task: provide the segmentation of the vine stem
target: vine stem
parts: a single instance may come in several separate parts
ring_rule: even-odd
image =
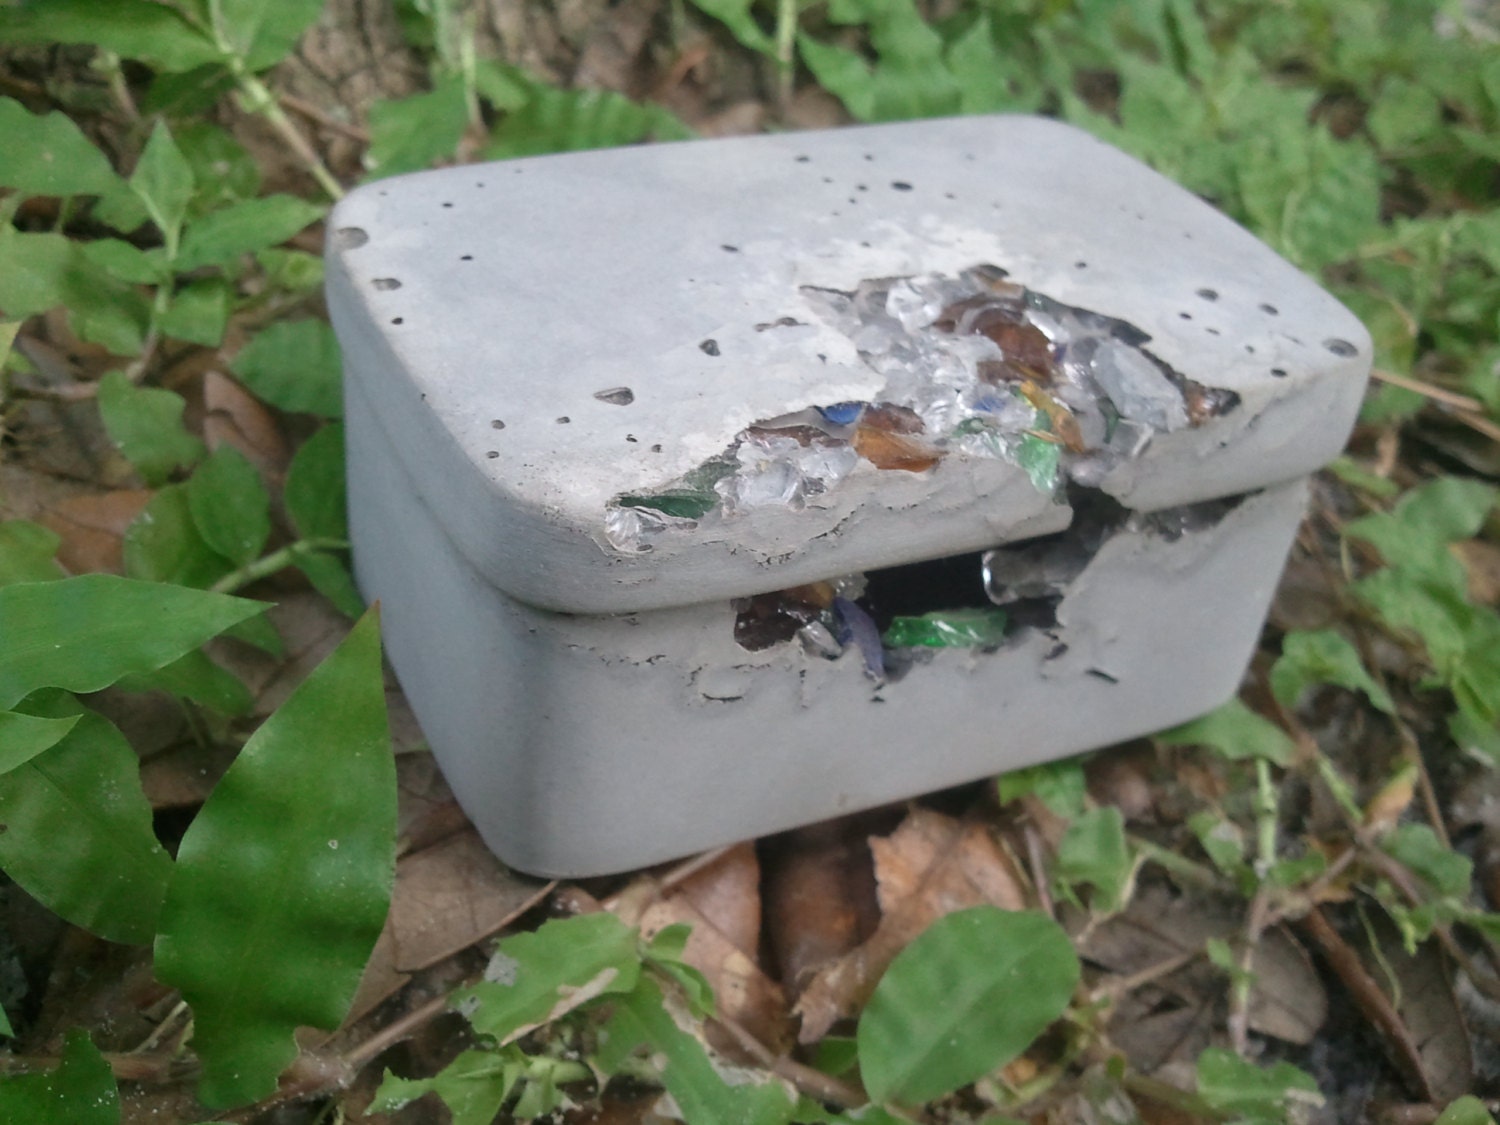
[[[266,119],[317,181],[321,188],[335,201],[342,199],[346,193],[305,137],[286,114],[278,100],[261,80],[245,66],[243,59],[234,55],[229,65],[248,111],[260,114]]]
[[[301,557],[323,550],[345,549],[350,545],[346,540],[313,538],[298,540],[232,572],[208,588],[213,593],[233,593],[296,563]]]

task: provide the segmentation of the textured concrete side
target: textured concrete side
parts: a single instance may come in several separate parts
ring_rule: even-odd
[[[1233,693],[1250,654],[1302,511],[1306,489],[1300,481],[1251,496],[1210,527],[1176,537],[1131,529],[1112,536],[1066,592],[1053,629],[1024,631],[998,651],[936,650],[899,680],[875,689],[852,652],[831,662],[790,645],[749,653],[732,640],[734,609],[725,601],[629,615],[562,615],[525,606],[490,585],[441,531],[356,384],[349,390],[350,504],[358,580],[367,597],[382,599],[389,655],[457,797],[494,851],[520,870],[575,877],[623,870],[1137,736],[1207,711]]]

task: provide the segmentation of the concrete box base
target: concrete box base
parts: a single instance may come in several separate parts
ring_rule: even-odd
[[[1250,495],[1208,525],[1176,533],[1134,518],[1109,537],[1066,589],[1051,626],[1020,628],[996,650],[931,649],[898,679],[876,687],[853,650],[831,661],[790,643],[751,653],[733,640],[734,607],[728,600],[620,615],[571,615],[536,609],[505,594],[482,576],[438,524],[357,381],[348,390],[350,515],[360,589],[380,602],[390,658],[458,800],[491,848],[517,869],[573,878],[622,871],[1139,736],[1207,712],[1233,695],[1251,653],[1305,503],[1305,481],[1280,484]]]

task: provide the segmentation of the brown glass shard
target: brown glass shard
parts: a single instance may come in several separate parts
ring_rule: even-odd
[[[936,465],[941,458],[941,452],[902,434],[889,432],[862,423],[856,431],[852,445],[860,456],[880,469],[922,472]]]

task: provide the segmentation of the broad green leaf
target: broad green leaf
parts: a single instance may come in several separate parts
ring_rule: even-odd
[[[1207,1048],[1199,1057],[1197,1067],[1198,1094],[1211,1107],[1225,1113],[1240,1115],[1256,1124],[1286,1121],[1293,1105],[1315,1106],[1323,1103],[1316,1084],[1310,1076],[1288,1063],[1279,1062],[1265,1070],[1224,1048]]]
[[[256,559],[263,550],[271,530],[269,495],[258,473],[245,457],[231,446],[225,445],[214,452],[199,466],[186,486],[189,508],[197,530],[209,547],[238,566],[242,566]]]
[[[194,234],[194,226],[205,221],[214,225],[216,213],[256,198],[260,192],[263,176],[256,160],[228,130],[211,122],[190,119],[206,113],[225,91],[218,83],[224,77],[232,88],[233,78],[219,68],[209,68],[204,76],[210,96],[202,109],[178,111],[157,109],[174,122],[174,139],[193,173],[194,193],[189,205],[184,241],[204,236]],[[172,78],[154,82],[147,99]],[[194,76],[184,74],[178,81],[187,82]]]
[[[8,826],[0,836],[0,867],[35,899],[64,919],[110,941],[145,944],[152,938],[172,862],[153,834],[151,809],[141,789],[138,758],[128,742],[106,718],[82,709],[70,696],[51,692],[53,698],[28,701],[23,709],[51,719],[74,718],[77,725],[55,745],[0,777],[0,822]]]
[[[1125,837],[1123,816],[1119,809],[1107,807],[1092,809],[1076,819],[1068,828],[1058,846],[1054,875],[1065,884],[1085,884],[1095,888],[1094,909],[1102,913],[1118,910],[1124,903],[1134,872],[1134,862]]]
[[[1346,638],[1332,630],[1288,633],[1283,642],[1283,652],[1271,669],[1270,684],[1274,695],[1283,706],[1294,708],[1305,690],[1314,685],[1329,684],[1364,693],[1376,708],[1394,714],[1394,702],[1386,691],[1365,669],[1355,648]]]
[[[0,1007],[0,1037],[13,1037],[15,1033],[8,1016],[2,1007]],[[4,1097],[1,1093],[0,1097]]]
[[[776,47],[773,37],[763,30],[752,13],[756,0],[693,0],[694,6],[723,23],[733,35],[743,46],[771,57],[775,57]]]
[[[288,515],[301,538],[342,540],[347,537],[343,427],[335,423],[323,427],[300,447],[289,466],[284,491],[284,502]]]
[[[424,169],[443,158],[452,157],[469,124],[469,108],[463,78],[457,74],[438,78],[432,91],[400,99],[377,101],[370,108],[371,143],[365,156],[365,164],[375,178]]]
[[[86,1032],[76,1029],[68,1032],[59,1067],[48,1073],[0,1077],[0,1120],[27,1125],[119,1125],[121,1111],[117,1087],[109,1064],[91,1042]]]
[[[960,84],[944,64],[942,37],[922,19],[912,0],[849,0],[830,5],[829,17],[837,23],[867,23],[869,39],[880,61],[874,66],[849,48],[825,44],[807,34],[798,35],[798,46],[804,62],[822,86],[841,99],[854,117],[867,121],[884,121],[954,113],[961,107]]]
[[[183,286],[173,294],[168,308],[157,320],[162,335],[215,348],[222,342],[228,321],[232,294],[228,282],[220,277],[208,277],[195,280]]]
[[[194,1047],[204,1066],[199,1095],[206,1104],[223,1107],[255,1101],[275,1090],[277,1076],[298,1054],[292,1034],[299,1025],[336,1029],[347,1010],[387,912],[394,870],[395,776],[386,717],[377,617],[372,611],[252,737],[184,835],[159,925],[155,961],[160,980],[179,989],[194,1011]]]
[[[1280,766],[1289,765],[1295,750],[1295,744],[1278,726],[1252,710],[1236,697],[1205,716],[1156,735],[1158,740],[1169,745],[1200,745],[1210,747],[1227,759],[1262,758]]]
[[[211,548],[203,538],[192,516],[187,485],[172,485],[159,490],[127,529],[124,539],[124,566],[127,575],[133,579],[207,589],[234,570],[234,564]],[[267,626],[255,621],[248,624],[263,631]]]
[[[289,54],[303,34],[317,19],[323,9],[325,0],[220,0],[219,7],[222,14],[222,25],[231,49],[246,60],[249,69],[259,71],[278,63]]]
[[[360,615],[365,610],[365,603],[345,563],[338,557],[328,552],[319,551],[299,556],[295,565],[308,579],[316,590],[331,602],[339,611],[352,618]]]
[[[139,59],[161,70],[180,71],[220,60],[221,55],[208,36],[195,29],[169,6],[150,0],[48,0],[19,7],[0,8],[0,42],[33,44],[66,43],[99,47],[132,59]]]
[[[77,716],[58,719],[34,716],[12,711],[0,711],[0,775],[31,760],[63,739],[77,723]]]
[[[0,587],[0,678],[0,708],[9,709],[36,689],[53,686],[80,693],[99,691],[129,674],[150,672],[171,663],[237,623],[266,610],[264,603],[184,588],[98,574]]]
[[[324,207],[288,195],[278,194],[243,200],[211,211],[187,225],[176,264],[179,270],[186,271],[209,265],[225,265],[244,254],[279,245],[324,215]]]
[[[194,190],[194,177],[192,169],[174,142],[166,122],[159,119],[129,181],[132,188],[141,200],[151,219],[163,234],[169,259],[175,259],[182,222]]]
[[[171,270],[159,252],[142,251],[133,245],[120,239],[99,239],[79,244],[79,251],[88,263],[120,281],[136,284],[159,284],[170,280]]]
[[[1086,806],[1086,781],[1080,759],[1074,758],[1032,766],[1006,773],[997,778],[998,798],[1004,803],[1030,795],[1038,797],[1049,810],[1062,817],[1073,819],[1083,814]]]
[[[260,332],[237,354],[231,364],[231,370],[258,398],[283,410],[337,418],[342,413],[340,352],[333,331],[326,322],[317,319],[280,320]]]
[[[1476,613],[1448,583],[1426,583],[1409,570],[1386,568],[1352,584],[1349,589],[1376,613],[1390,629],[1411,633],[1423,644],[1434,667],[1445,678],[1450,677],[1466,650],[1465,625]]]
[[[267,285],[275,289],[280,289],[295,293],[319,289],[323,284],[325,271],[321,257],[302,251],[273,248],[256,252],[256,261],[265,274]]]
[[[248,713],[254,701],[249,689],[237,677],[214,662],[202,650],[196,650],[153,672],[134,674],[122,678],[116,685],[124,691],[164,691],[192,701],[227,715],[240,715]]]
[[[1372,543],[1388,565],[1424,581],[1460,592],[1465,588],[1462,566],[1447,550],[1447,544],[1476,535],[1496,501],[1496,488],[1476,481],[1445,477],[1416,488],[1405,494],[1390,513],[1364,517],[1346,524],[1345,535]]]
[[[634,988],[639,977],[641,957],[635,932],[612,914],[602,912],[549,921],[533,933],[518,934],[501,941],[487,969],[484,980],[455,994],[455,1003],[478,1033],[493,1037],[500,1046],[598,996],[626,992]]]
[[[86,194],[102,194],[115,189],[120,182],[106,158],[62,112],[32,115],[20,103],[8,98],[0,98],[0,136],[6,137],[5,160],[0,166],[0,186],[14,188],[23,196],[68,196]]]
[[[636,103],[614,92],[601,90],[566,90],[538,84],[525,104],[505,115],[483,152],[486,159],[506,159],[518,156],[602,148],[631,144],[649,139],[660,140],[685,139],[693,134],[677,117],[661,107]]]
[[[723,1067],[713,1059],[703,1042],[684,1029],[666,1008],[666,1001],[656,983],[643,977],[635,989],[615,1001],[615,1013],[607,1027],[612,1051],[646,1043],[653,1057],[663,1060],[661,1080],[688,1125],[783,1125],[790,1120],[795,1103],[787,1087],[774,1078],[755,1079],[761,1076],[741,1069]]]
[[[897,955],[879,982],[859,1022],[857,1033],[861,1075],[873,1101],[919,1106],[955,1091],[1016,1058],[1063,1012],[1078,981],[1081,968],[1068,937],[1058,925],[1042,915],[980,906],[941,917]]]
[[[1472,1096],[1464,1096],[1451,1103],[1436,1120],[1435,1125],[1495,1125],[1495,1119],[1488,1113],[1483,1102]]]
[[[8,224],[0,223],[0,309],[9,319],[19,319],[66,305],[74,331],[89,341],[101,344],[116,354],[129,355],[139,350],[145,331],[148,307],[143,296],[107,277],[101,277],[84,256],[79,244],[57,233],[21,233]]]
[[[704,974],[685,960],[686,948],[692,929],[687,923],[678,923],[663,928],[649,942],[644,952],[645,962],[672,980],[681,990],[693,1015],[700,1019],[712,1016],[715,1010],[715,1003],[712,987]]]
[[[0,586],[21,582],[35,582],[53,580],[65,576],[54,558],[61,541],[57,534],[38,524],[24,520],[0,521]]]
[[[136,468],[148,485],[160,486],[174,470],[195,463],[205,453],[202,442],[183,428],[182,417],[185,403],[180,395],[166,389],[137,387],[122,371],[110,371],[98,384],[98,403],[106,431],[124,456]]]

